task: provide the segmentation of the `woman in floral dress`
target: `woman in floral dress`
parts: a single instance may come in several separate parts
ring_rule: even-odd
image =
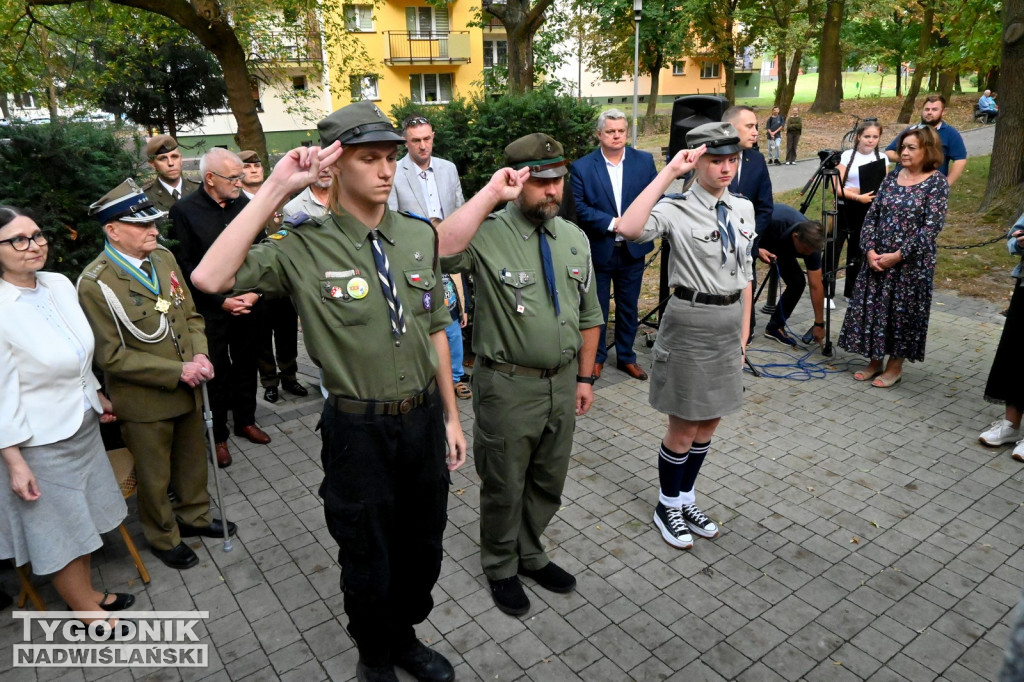
[[[868,357],[869,365],[853,375],[858,382],[872,380],[872,386],[888,388],[901,381],[903,360],[919,361],[924,359],[936,259],[936,239],[943,226],[947,208],[948,184],[944,175],[936,170],[943,160],[943,151],[937,134],[928,125],[915,125],[902,132],[897,141],[901,165],[887,176],[877,193],[863,225],[861,244],[865,265],[859,273],[838,341],[839,347]]]

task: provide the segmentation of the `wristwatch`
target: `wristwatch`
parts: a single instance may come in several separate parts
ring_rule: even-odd
[[[596,378],[593,376],[585,376],[577,375],[576,379],[577,383],[583,383],[585,384],[594,385]]]

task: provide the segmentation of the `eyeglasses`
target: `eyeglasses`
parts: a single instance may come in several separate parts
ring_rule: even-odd
[[[211,170],[209,172],[215,175],[232,183],[240,183],[244,179],[244,175],[228,176],[221,174]]]
[[[426,118],[422,117],[415,117],[406,120],[405,124],[405,128],[413,127],[421,125],[430,125],[430,122]]]
[[[39,247],[47,245],[48,239],[44,233],[40,231],[28,237],[24,236],[20,236],[4,240],[0,240],[0,244],[8,243],[17,251],[28,251],[30,241],[34,241]]]
[[[920,124],[915,124],[908,127],[907,130],[909,131],[925,129],[925,128],[929,127],[931,127],[926,124],[922,123],[918,123]]]

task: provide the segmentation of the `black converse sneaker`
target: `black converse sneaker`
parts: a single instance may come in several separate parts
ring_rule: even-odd
[[[668,544],[681,549],[688,549],[692,547],[693,540],[679,508],[669,508],[658,502],[653,519],[655,524],[661,532],[663,538]]]
[[[686,526],[695,533],[706,538],[713,538],[717,536],[719,531],[717,525],[708,518],[695,504],[683,506],[680,511],[681,515],[685,522]]]

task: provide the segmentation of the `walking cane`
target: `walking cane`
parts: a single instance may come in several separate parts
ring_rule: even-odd
[[[218,506],[221,513],[224,536],[223,549],[224,553],[231,552],[233,548],[229,533],[229,525],[219,481],[218,467],[216,459],[216,448],[213,430],[213,417],[208,394],[207,382],[203,380],[202,384],[203,416],[206,427],[209,447],[208,451],[214,474],[215,488]]]

